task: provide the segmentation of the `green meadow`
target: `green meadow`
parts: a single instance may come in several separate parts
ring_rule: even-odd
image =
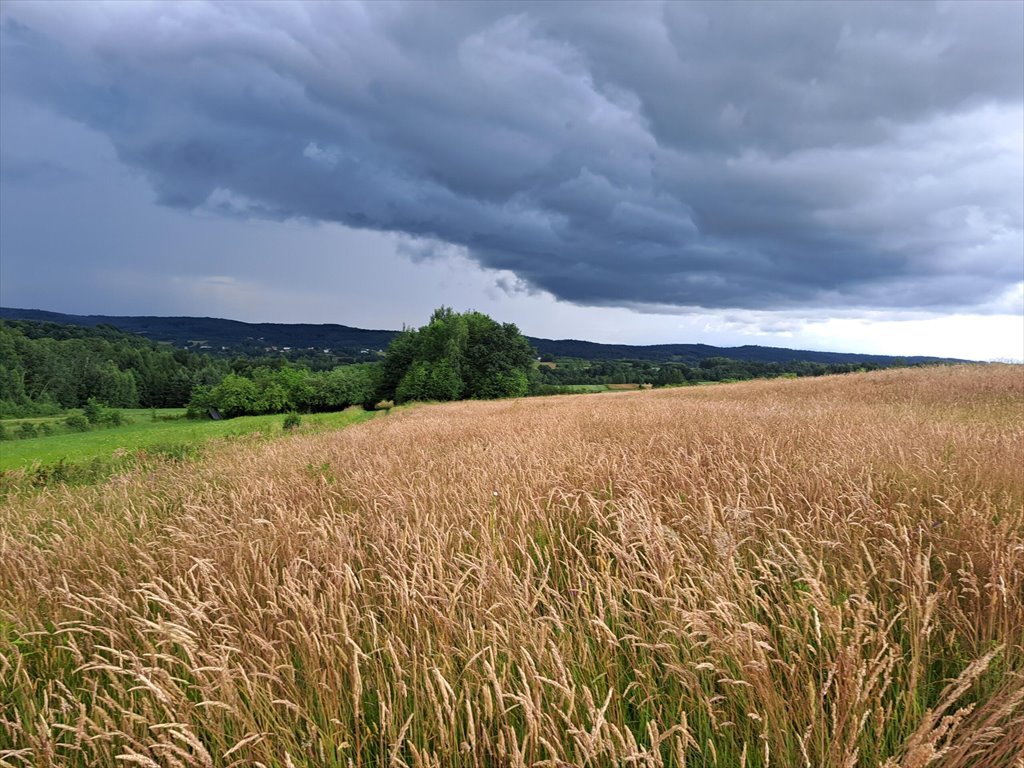
[[[121,412],[132,421],[120,426],[97,427],[85,432],[71,432],[63,426],[64,416],[29,419],[3,419],[7,434],[15,433],[20,423],[26,421],[38,425],[49,422],[55,432],[49,435],[0,442],[0,470],[27,468],[37,464],[46,465],[61,461],[76,463],[98,458],[109,459],[121,452],[129,453],[171,445],[186,445],[194,448],[212,439],[245,435],[283,433],[284,415],[247,416],[219,421],[185,419],[183,409],[126,409]],[[336,429],[366,420],[376,415],[359,408],[351,408],[344,411],[302,415],[301,430]]]

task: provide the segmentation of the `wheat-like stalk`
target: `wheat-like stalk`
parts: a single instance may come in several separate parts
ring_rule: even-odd
[[[818,379],[415,407],[336,433],[221,445],[199,463],[149,467],[101,486],[11,493],[0,509],[0,764],[12,766],[593,766],[1020,767],[1024,744],[1024,377],[1021,367],[992,365],[877,372]]]

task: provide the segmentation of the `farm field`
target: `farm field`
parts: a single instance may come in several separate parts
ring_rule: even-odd
[[[281,431],[284,416],[274,415],[241,417],[219,421],[157,418],[154,422],[151,409],[122,409],[132,423],[114,427],[98,427],[87,432],[61,432],[45,436],[0,442],[0,470],[28,467],[36,463],[48,464],[60,461],[79,462],[97,458],[109,459],[115,452],[131,452],[169,444],[197,447],[217,437],[250,435],[259,432],[272,433]],[[302,415],[302,426],[309,428],[338,428],[374,417],[373,413],[357,408],[339,412]],[[5,421],[10,430],[21,421],[59,424],[64,420],[63,416]],[[184,409],[156,409],[157,417],[180,416],[185,413]]]
[[[571,384],[562,386],[571,393],[578,394],[605,392],[609,391],[608,385],[602,384]]]
[[[11,494],[0,506],[0,764],[19,766],[671,766],[853,768],[1022,768],[1024,747],[1024,368],[993,365],[894,370],[820,378],[417,407],[338,431],[301,434],[267,442],[215,444],[201,460],[119,475],[106,484]]]

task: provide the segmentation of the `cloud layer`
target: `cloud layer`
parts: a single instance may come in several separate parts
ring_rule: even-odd
[[[408,236],[407,255],[419,260],[457,250],[487,267],[511,272],[510,291],[543,290],[573,303],[663,310],[691,307],[773,310],[851,308],[993,311],[1024,277],[1024,50],[1021,3],[777,4],[333,4],[11,4],[2,12],[2,86],[107,135],[122,161],[142,172],[165,205],[246,218],[329,221]]]

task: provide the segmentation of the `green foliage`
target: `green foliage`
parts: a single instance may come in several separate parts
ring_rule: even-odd
[[[164,455],[180,453],[174,446],[187,444],[199,446],[213,438],[230,438],[260,433],[267,435],[279,433],[282,417],[278,415],[249,416],[231,420],[197,422],[178,417],[182,412],[161,411],[156,421],[145,418],[146,412],[139,412],[136,419],[119,427],[90,429],[84,415],[75,414],[83,430],[79,433],[64,426],[65,420],[54,420],[55,431],[53,436],[7,442],[0,451],[0,472],[40,464],[51,465],[63,458],[69,463],[78,464],[98,458],[106,460],[112,457],[134,455],[140,451]],[[304,430],[337,429],[373,418],[375,413],[356,409],[302,416]],[[16,433],[17,428],[7,424],[8,434]]]
[[[445,401],[472,398],[483,399],[524,396],[527,392],[535,352],[514,324],[500,324],[480,312],[457,313],[443,306],[433,313],[429,323],[417,330],[406,330],[391,343],[382,362],[380,379],[375,400],[414,401]]]
[[[226,362],[158,345],[138,335],[123,333],[110,326],[92,328],[33,321],[0,321],[0,415],[18,417],[53,415],[65,409],[82,407],[90,397],[108,406],[120,408],[180,406],[187,402],[193,385],[217,383],[229,369]]]
[[[86,419],[93,425],[97,424],[100,420],[104,410],[103,406],[93,397],[89,397],[83,407],[82,412]]]
[[[286,415],[283,422],[283,429],[286,431],[292,431],[298,429],[301,425],[301,417],[296,413],[293,412]]]
[[[609,391],[606,385],[596,384],[578,384],[556,385],[540,383],[531,383],[529,394],[532,396],[542,396],[572,394],[582,394]]]
[[[817,376],[877,369],[875,364],[819,363],[802,361],[770,362],[731,359],[719,356],[705,359],[695,366],[680,362],[669,362],[645,360],[601,360],[593,361],[559,357],[556,367],[541,366],[535,371],[531,386],[531,394],[553,393],[549,387],[562,387],[581,384],[651,384],[658,387],[683,385],[711,381],[723,382],[761,378]]]
[[[89,430],[91,425],[87,417],[78,413],[67,416],[64,422],[69,429],[76,432],[85,432]]]
[[[381,374],[381,366],[377,364],[362,364],[339,367],[323,375],[317,404],[326,410],[342,409],[351,405],[362,405],[369,408],[373,407],[375,394]]]
[[[62,459],[55,463],[46,465],[35,465],[26,472],[22,482],[34,488],[39,488],[58,485],[81,485],[95,483],[105,479],[116,469],[130,463],[124,459],[106,460],[98,456],[87,462],[77,463],[69,463]]]
[[[18,432],[19,438],[29,438],[36,437],[37,433],[35,425],[29,422],[23,422],[19,425]]]
[[[82,414],[91,426],[119,426],[129,422],[122,412],[118,410],[108,408],[104,405],[96,398],[90,397],[86,402],[82,409]]]
[[[186,409],[186,418],[191,419],[198,419],[205,418],[209,410],[214,407],[213,402],[213,387],[208,385],[198,385],[193,390]]]
[[[259,391],[254,381],[235,374],[228,374],[210,393],[211,402],[224,416],[228,417],[265,412],[263,405],[266,401],[261,399]]]
[[[228,374],[216,387],[199,386],[193,392],[189,405],[189,415],[194,418],[205,416],[209,409],[215,408],[225,417],[279,413],[292,411],[306,413],[343,410],[353,405],[365,405],[371,407],[380,376],[378,364],[364,364],[344,366],[325,372],[314,372],[287,364],[277,368],[262,366],[249,370],[248,375]]]
[[[458,373],[449,360],[441,360],[433,364],[422,361],[415,362],[399,383],[395,395],[396,402],[421,401],[449,401],[459,399],[463,385]]]
[[[112,409],[106,409],[101,416],[101,423],[110,426],[118,426],[131,422],[120,410]]]
[[[417,352],[417,337],[415,331],[405,329],[391,342],[381,363],[381,370],[379,384],[378,400],[385,399],[394,399],[385,393],[394,394],[403,378],[413,365]]]

